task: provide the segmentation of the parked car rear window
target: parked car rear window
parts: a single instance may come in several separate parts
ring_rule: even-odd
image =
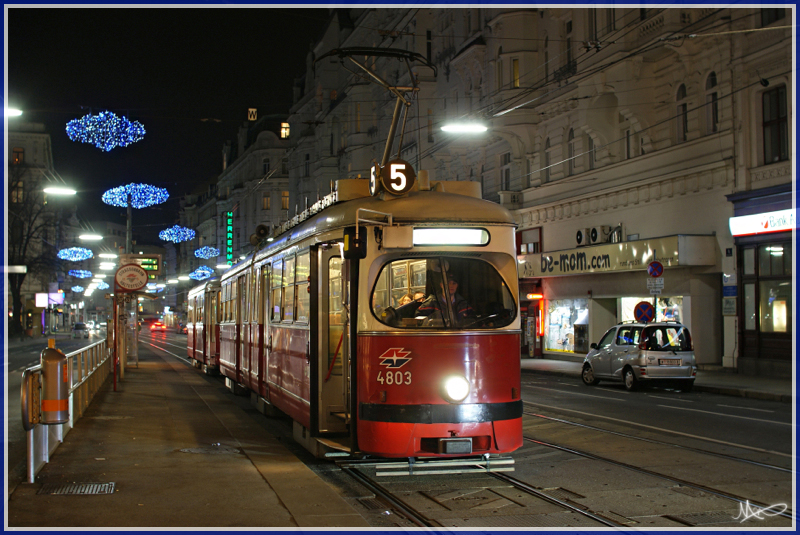
[[[646,350],[655,351],[692,351],[691,337],[687,328],[680,325],[675,326],[649,326],[644,329],[642,337]]]

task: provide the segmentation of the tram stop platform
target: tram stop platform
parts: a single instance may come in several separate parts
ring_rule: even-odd
[[[792,377],[757,376],[741,374],[720,367],[702,369],[698,370],[693,390],[718,394],[790,403],[795,399],[794,382]],[[557,375],[568,377],[580,382],[583,359],[530,358],[522,354],[521,363],[523,374],[527,373]]]
[[[7,528],[78,527],[82,528],[221,527],[245,526],[265,528],[366,528],[370,525],[335,491],[264,427],[265,415],[243,409],[220,381],[212,380],[180,361],[141,343],[138,368],[129,366],[115,393],[111,377],[32,483],[21,483],[8,495]],[[72,486],[88,492],[83,495],[39,493]]]

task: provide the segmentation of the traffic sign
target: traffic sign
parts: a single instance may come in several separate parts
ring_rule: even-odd
[[[637,304],[634,308],[634,317],[637,322],[648,323],[654,320],[655,312],[653,305],[650,302],[642,301]]]
[[[648,266],[648,274],[652,277],[661,277],[664,269],[662,264],[657,261],[652,261]]]
[[[145,286],[148,280],[148,275],[147,271],[137,264],[128,264],[120,267],[115,274],[116,287],[115,291],[135,291],[139,290]]]
[[[647,280],[647,287],[650,289],[663,289],[664,285],[664,280],[663,276],[658,278],[652,278]]]

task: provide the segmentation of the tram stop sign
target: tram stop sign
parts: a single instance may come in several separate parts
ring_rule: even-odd
[[[637,304],[634,308],[634,317],[637,322],[646,323],[652,322],[655,315],[655,311],[653,306],[650,302],[642,301]]]

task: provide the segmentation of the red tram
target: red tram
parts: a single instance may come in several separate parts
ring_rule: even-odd
[[[509,453],[522,445],[522,404],[520,390],[520,328],[513,217],[504,207],[481,199],[477,182],[429,182],[424,178],[399,195],[377,194],[366,180],[339,180],[335,191],[277,230],[274,240],[262,241],[256,252],[227,271],[221,278],[219,293],[219,370],[231,390],[248,390],[259,406],[276,408],[293,418],[295,438],[317,455],[334,449],[386,458],[445,457]],[[189,298],[205,296],[203,319],[209,319],[208,296],[215,283],[207,283],[193,290]],[[209,337],[203,334],[203,348],[210,348]],[[194,358],[198,359],[199,342],[194,342]]]
[[[187,335],[187,354],[195,367],[202,368],[204,372],[210,375],[219,373],[220,339],[219,310],[220,288],[220,282],[217,278],[206,282],[192,289],[188,294]]]

